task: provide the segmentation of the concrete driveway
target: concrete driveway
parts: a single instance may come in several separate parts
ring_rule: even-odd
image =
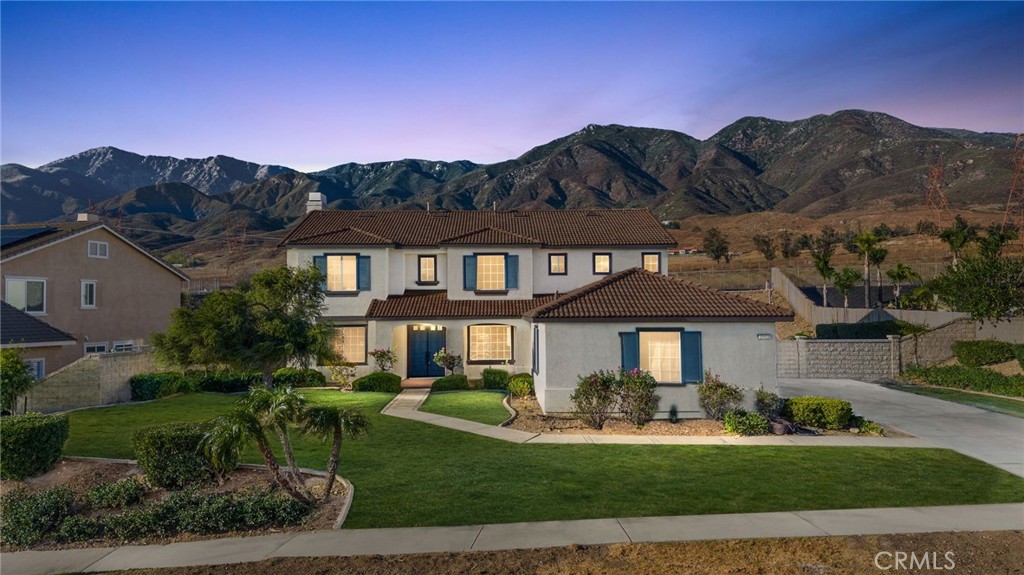
[[[866,418],[891,425],[932,443],[938,447],[948,448],[978,459],[1015,474],[1024,478],[1024,419],[950,402],[898,391],[859,381],[842,379],[787,379],[779,378],[780,391],[783,396],[816,395],[846,399],[851,402],[855,413]]]

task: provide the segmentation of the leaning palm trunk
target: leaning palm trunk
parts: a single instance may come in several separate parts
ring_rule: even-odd
[[[335,481],[340,458],[340,453],[343,440],[343,433],[340,426],[334,430],[333,437],[332,447],[327,466],[327,475],[324,493],[321,498],[321,502],[325,503],[330,500],[333,487]]]
[[[301,492],[281,474],[280,467],[269,445],[264,438],[257,438],[256,441],[258,449],[274,481],[292,497],[298,501],[307,504],[311,503],[310,499],[303,493]]]
[[[883,289],[881,277],[881,269],[879,264],[876,268],[877,294],[877,304],[881,309],[882,305],[883,293]]]
[[[286,424],[280,423],[274,426],[282,446],[289,469],[288,470],[291,480],[298,486],[303,485],[300,472],[294,455],[294,451],[291,443]]]

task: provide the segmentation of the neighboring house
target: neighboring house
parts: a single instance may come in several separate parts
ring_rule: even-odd
[[[390,347],[399,353],[394,372],[404,377],[438,377],[444,373],[431,359],[441,347],[464,357],[464,372],[473,379],[489,366],[535,375],[538,400],[545,411],[567,411],[578,376],[597,370],[638,367],[652,371],[662,384],[662,417],[674,406],[681,416],[698,415],[694,386],[705,367],[720,374],[727,381],[748,386],[775,386],[775,321],[792,319],[787,311],[667,277],[667,251],[677,243],[647,210],[451,211],[322,211],[313,195],[309,212],[285,238],[288,266],[316,266],[325,274],[326,308],[323,320],[334,326],[336,347],[361,375],[374,370],[367,350]]]
[[[145,345],[152,333],[166,329],[169,324],[171,312],[180,306],[182,281],[189,277],[146,251],[95,218],[82,214],[79,222],[6,225],[0,228],[0,298],[9,305],[72,336],[77,344],[63,347],[48,357],[42,375],[63,367],[86,354],[133,350]],[[9,340],[3,329],[4,344],[17,343]]]
[[[52,369],[64,352],[65,348],[76,347],[77,342],[74,337],[0,300],[0,348],[19,348],[22,352],[22,358],[29,367],[34,377],[41,379],[47,372],[48,367]]]

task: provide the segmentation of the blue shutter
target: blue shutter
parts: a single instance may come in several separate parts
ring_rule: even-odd
[[[313,265],[319,270],[322,277],[320,287],[322,291],[327,291],[327,280],[326,282],[327,267],[326,256],[313,256]]]
[[[357,290],[362,291],[367,291],[371,289],[371,260],[370,256],[364,256],[360,255],[357,259]]]
[[[505,255],[505,287],[507,290],[518,289],[519,263],[519,255]]]
[[[639,334],[636,332],[620,332],[621,356],[621,365],[622,369],[628,371],[639,368]]]
[[[469,291],[474,291],[476,288],[476,272],[477,270],[476,255],[466,255],[464,258],[464,290]]]
[[[698,383],[702,381],[703,377],[701,332],[693,331],[683,331],[681,335],[682,383]]]
[[[538,326],[533,326],[533,333],[532,364],[532,368],[531,373],[535,375],[539,374],[539,330]]]

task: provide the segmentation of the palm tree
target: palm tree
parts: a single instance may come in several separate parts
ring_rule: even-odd
[[[870,307],[869,303],[870,283],[869,254],[872,249],[880,242],[879,238],[871,231],[864,231],[853,239],[858,253],[863,255],[864,259],[864,272],[863,277],[865,282],[864,289],[864,294],[865,306]]]
[[[810,254],[814,262],[815,268],[821,276],[823,280],[823,306],[828,308],[827,291],[828,281],[834,276],[835,270],[830,264],[831,258],[834,254],[835,245],[825,238],[819,238],[814,241],[810,251]]]
[[[952,266],[956,267],[963,249],[971,242],[975,240],[977,235],[977,230],[975,226],[969,224],[960,216],[956,216],[952,227],[941,230],[939,234],[940,239],[948,245],[953,256]]]
[[[300,482],[300,472],[296,462],[293,449],[288,431],[289,424],[298,422],[305,406],[305,400],[291,389],[279,387],[274,389],[258,386],[252,389],[247,397],[242,400],[242,406],[256,416],[264,427],[273,429],[281,442],[292,480]]]
[[[902,285],[911,282],[920,282],[922,279],[919,273],[909,266],[899,262],[895,267],[887,271],[886,274],[893,283],[895,287],[895,296],[897,309],[901,308]]]
[[[881,306],[882,294],[881,272],[880,267],[886,258],[888,253],[887,249],[880,247],[875,247],[868,251],[868,259],[870,264],[875,266],[876,270],[877,288],[877,298],[876,303]],[[871,307],[870,302],[865,301],[866,307]]]
[[[832,281],[834,286],[844,299],[844,308],[848,308],[848,298],[849,292],[857,282],[861,280],[861,276],[859,272],[850,268],[844,268],[832,275]]]
[[[327,502],[330,497],[338,468],[342,443],[345,436],[354,438],[366,434],[369,430],[369,420],[357,410],[351,409],[344,409],[331,406],[314,406],[305,410],[302,416],[302,430],[325,441],[329,439],[333,442],[327,466],[327,480],[324,493],[321,498],[321,502]]]

